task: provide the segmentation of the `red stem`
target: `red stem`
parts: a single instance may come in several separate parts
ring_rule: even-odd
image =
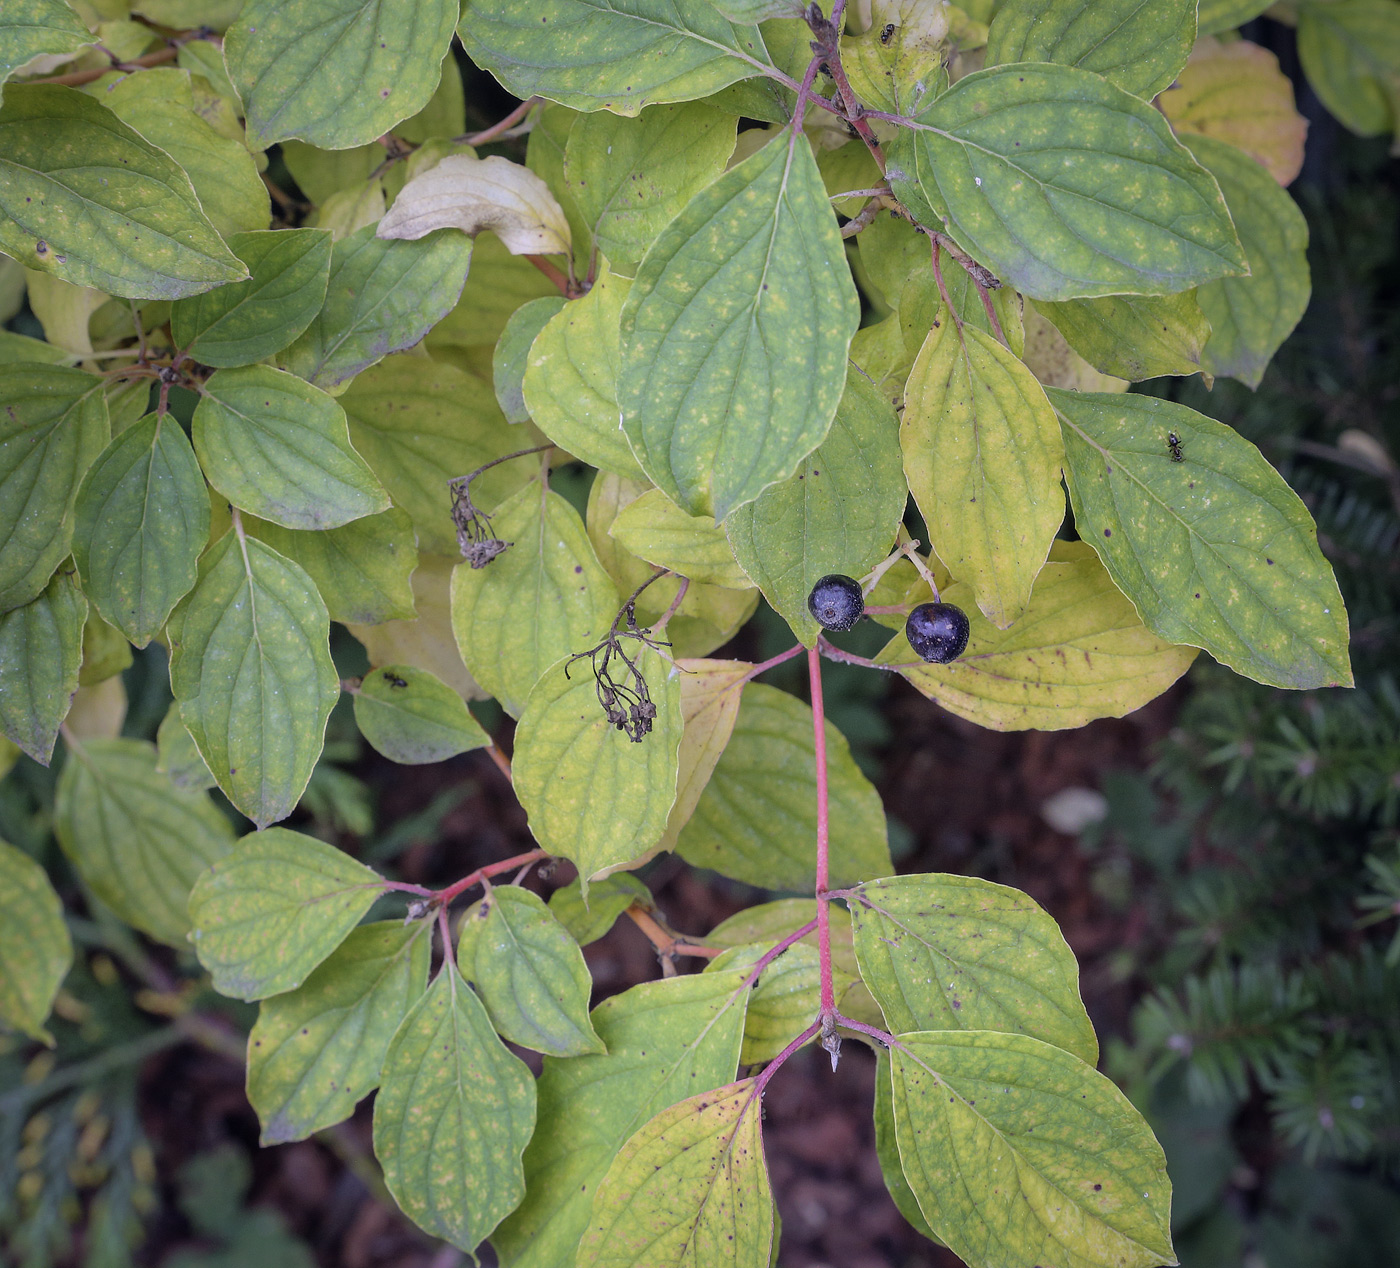
[[[743,984],[746,987],[754,983],[763,970],[784,952],[818,928],[818,920],[814,919],[786,936],[766,952],[755,962]]]
[[[529,254],[524,257],[550,280],[564,297],[571,298],[573,289],[567,276],[545,257],[540,255]]]
[[[789,1057],[817,1035],[821,1028],[819,1022],[814,1022],[798,1036],[772,1060],[758,1076],[752,1094],[759,1097],[768,1082]]]
[[[829,900],[825,897],[829,884],[829,797],[824,710],[821,675],[821,654],[815,646],[808,651],[809,673],[813,718],[817,797],[817,832],[816,873],[817,923],[821,979],[820,1007],[823,1018],[834,1013],[835,1007],[830,939]]]
[[[514,857],[483,866],[449,886],[432,894],[435,902],[443,908],[447,907],[454,899],[466,890],[498,874],[514,870],[547,857],[545,850],[537,849]]]
[[[851,1030],[865,1034],[875,1039],[886,1047],[903,1047],[893,1035],[868,1025],[846,1017],[838,1013],[835,1017],[836,1024]]]
[[[804,650],[803,645],[799,644],[774,657],[752,666],[744,677],[746,682],[765,672],[802,654]]]

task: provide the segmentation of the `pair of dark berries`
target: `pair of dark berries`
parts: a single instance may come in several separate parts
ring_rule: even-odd
[[[951,662],[962,654],[968,643],[970,627],[966,614],[957,606],[941,602],[919,604],[908,614],[905,627],[906,637],[912,649],[925,662],[943,664]],[[817,581],[809,595],[808,608],[813,618],[826,630],[841,632],[851,630],[864,613],[864,600],[860,584],[852,578],[841,574],[829,574]]]

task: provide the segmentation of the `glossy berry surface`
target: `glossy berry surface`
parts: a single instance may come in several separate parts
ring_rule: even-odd
[[[850,630],[864,613],[864,601],[860,584],[852,578],[841,574],[828,574],[817,581],[808,597],[808,609],[814,619],[826,630],[841,632]]]
[[[926,662],[944,664],[951,662],[961,655],[966,648],[969,639],[970,623],[965,613],[955,605],[938,602],[921,604],[913,609],[907,617],[905,631],[908,642],[917,655]]]

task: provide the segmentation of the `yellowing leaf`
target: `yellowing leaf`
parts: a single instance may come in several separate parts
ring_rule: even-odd
[[[977,1264],[1044,1264],[1075,1268],[1150,1268],[1173,1262],[1169,1220],[1171,1186],[1162,1152],[1140,1114],[1108,1079],[1073,1055],[1029,1036],[982,1031],[902,1034],[891,1053],[895,1129],[904,1172],[930,1228],[964,1259]]]
[[[338,849],[314,838],[278,827],[244,836],[232,853],[201,874],[189,897],[189,913],[195,949],[219,992],[249,1001],[299,988],[311,971],[339,945],[383,891],[383,878]]]
[[[675,804],[671,808],[662,842],[663,848],[674,850],[677,836],[691,816],[732,733],[738,714],[743,686],[751,664],[741,661],[690,659],[676,662],[680,671],[680,705],[684,728],[678,753],[679,771]]]
[[[500,506],[492,517],[493,533],[513,545],[480,570],[463,562],[453,572],[451,591],[452,626],[463,659],[474,678],[514,716],[519,716],[531,691],[546,670],[563,656],[590,649],[610,626],[620,603],[613,583],[598,562],[577,513],[560,495],[529,484]]]
[[[64,0],[12,0],[0,21],[0,93],[4,81],[11,73],[40,56],[62,56],[74,54],[96,40]]]
[[[736,589],[746,589],[751,582],[736,562],[724,531],[709,516],[692,516],[679,508],[659,490],[650,490],[624,508],[613,522],[609,533],[632,553],[649,562],[691,579]]]
[[[1052,323],[1033,307],[1025,315],[1026,344],[1022,360],[1042,385],[1085,391],[1111,392],[1127,390],[1129,382],[1100,372],[1076,352]],[[1071,303],[1089,303],[1097,301],[1067,301]]]
[[[547,323],[530,348],[522,385],[525,406],[538,427],[556,444],[602,470],[640,479],[644,475],[623,431],[617,399],[620,313],[632,285],[629,280],[602,268],[589,294],[570,302]]]
[[[1173,87],[1161,94],[1158,104],[1178,135],[1194,133],[1213,137],[1245,152],[1265,166],[1280,185],[1288,186],[1301,170],[1308,123],[1296,110],[1291,81],[1280,72],[1276,55],[1244,39],[1225,44],[1209,36],[1199,41]]]
[[[569,254],[570,228],[560,205],[543,181],[526,167],[496,155],[483,159],[468,155],[452,155],[408,182],[378,225],[377,236],[387,239],[417,239],[438,228],[457,228],[472,236],[490,228],[512,254]]]
[[[661,840],[675,796],[681,734],[680,687],[668,665],[654,650],[627,650],[644,677],[657,712],[651,733],[636,742],[607,720],[588,659],[575,662],[566,677],[565,662],[556,663],[542,675],[527,698],[517,730],[513,769],[516,793],[528,813],[531,832],[547,852],[574,860],[585,883],[592,876],[642,855]],[[627,683],[623,668],[613,671],[618,683]]]
[[[526,1190],[524,1201],[492,1239],[504,1262],[515,1268],[559,1268],[572,1263],[580,1238],[588,1229],[596,1192],[620,1147],[658,1112],[699,1091],[732,1081],[739,1052],[749,991],[741,989],[742,971],[690,975],[644,983],[602,1002],[592,1011],[591,1020],[608,1052],[567,1059],[546,1058],[539,1084],[539,1124],[525,1154]]]
[[[977,612],[969,611],[971,634],[968,648],[958,660],[946,665],[925,664],[917,658],[901,632],[875,658],[882,664],[896,667],[917,690],[959,716],[996,730],[1056,730],[1081,726],[1098,717],[1122,717],[1163,692],[1185,672],[1196,654],[1193,649],[1172,645],[1148,629],[1084,543],[1057,543],[1036,581],[1028,609],[1006,631],[999,631]],[[970,595],[962,583],[943,589],[944,600],[968,608]]]
[[[260,1143],[265,1146],[302,1139],[350,1116],[356,1103],[377,1086],[387,1047],[409,1008],[424,991],[431,954],[431,923],[386,921],[357,926],[298,989],[263,1001],[248,1041],[247,1095],[262,1124]]]
[[[1024,612],[1035,580],[1065,513],[1059,475],[1063,452],[1052,409],[1030,370],[997,341],[978,328],[946,317],[931,331],[909,377],[900,438],[910,489],[927,523],[933,549],[952,573],[972,587],[979,608],[998,628],[1006,628]]]
[[[593,1221],[579,1245],[577,1268],[656,1268],[686,1265],[732,1264],[744,1268],[757,1268],[768,1263],[773,1239],[774,1208],[762,1147],[760,1098],[753,1078],[686,1099],[657,1115],[623,1146],[594,1198]]]
[[[408,1012],[388,1048],[374,1111],[374,1152],[383,1167],[385,1183],[402,1209],[423,1229],[470,1253],[520,1201],[525,1189],[520,1157],[535,1127],[536,1089],[528,1067],[499,1040],[479,999],[462,978],[450,956],[427,991]]]
[[[863,883],[848,900],[861,976],[879,1003],[891,1030],[993,1030],[1030,1034],[1095,1064],[1099,1047],[1079,993],[1077,961],[1053,919],[1026,894],[978,878],[924,873]]]
[[[1055,326],[1071,348],[1101,373],[1134,382],[1162,375],[1186,375],[1201,372],[1205,346],[1212,331],[1193,290],[1170,296],[1120,295],[1060,302],[1036,301],[1033,309]]]
[[[870,7],[869,29],[861,36],[845,36],[842,40],[842,59],[852,88],[860,100],[875,109],[916,117],[932,95],[947,84],[943,66],[949,26],[948,5],[920,0],[874,0]]]

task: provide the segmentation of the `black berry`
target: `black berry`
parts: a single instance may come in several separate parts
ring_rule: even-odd
[[[864,614],[864,601],[860,584],[848,575],[828,574],[817,581],[808,597],[808,609],[814,619],[825,629],[837,632],[849,631]]]
[[[963,653],[968,643],[970,628],[969,620],[963,611],[954,605],[939,602],[920,604],[909,613],[905,628],[906,638],[917,655],[926,662],[943,664],[953,661]]]

